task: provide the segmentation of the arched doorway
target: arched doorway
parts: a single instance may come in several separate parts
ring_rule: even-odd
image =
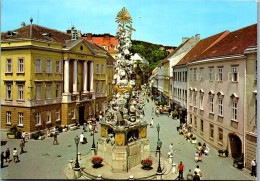
[[[242,144],[240,139],[237,135],[233,134],[229,134],[230,151],[230,155],[234,158],[235,158],[241,155],[242,153]]]

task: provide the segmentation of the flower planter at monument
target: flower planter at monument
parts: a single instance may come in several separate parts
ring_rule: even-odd
[[[151,167],[153,163],[153,161],[149,158],[146,159],[141,161],[141,163],[143,167],[142,168],[146,170],[148,170],[153,169]]]
[[[103,158],[102,158],[98,156],[99,157],[92,157],[91,161],[93,165],[93,168],[98,168],[102,166]]]

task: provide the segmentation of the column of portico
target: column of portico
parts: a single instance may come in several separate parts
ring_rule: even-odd
[[[78,60],[74,60],[73,73],[73,94],[79,94],[77,85],[77,81],[78,67]]]
[[[94,81],[94,63],[95,62],[91,61],[90,66],[90,92],[94,92],[94,87],[93,89]]]
[[[69,91],[69,59],[65,59],[67,60],[64,60],[64,90],[63,97],[62,101],[65,102],[70,102],[71,100],[71,93]]]
[[[83,65],[84,63],[83,68],[83,93],[87,93],[88,92],[87,89],[87,76],[88,72],[87,65],[88,61],[84,61]]]

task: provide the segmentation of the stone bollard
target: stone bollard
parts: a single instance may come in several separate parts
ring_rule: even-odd
[[[72,169],[73,169],[73,160],[70,160],[69,163],[69,168]]]
[[[81,169],[79,168],[74,168],[74,178],[77,179],[81,177]]]
[[[97,154],[95,154],[96,152],[95,148],[91,148],[91,155],[93,156]]]
[[[129,180],[134,180],[134,178],[131,174],[131,176],[129,176]]]
[[[78,152],[78,159],[81,160],[81,153]]]
[[[170,154],[169,159],[170,164],[174,163],[173,162],[173,156],[171,155]]]
[[[163,173],[158,173],[157,171],[156,176],[157,174],[157,180],[162,180],[162,177]]]
[[[102,176],[103,175],[99,174],[98,173],[97,180],[102,180]]]
[[[177,169],[176,171],[176,164],[174,163],[172,163],[172,172],[175,173],[176,173]]]

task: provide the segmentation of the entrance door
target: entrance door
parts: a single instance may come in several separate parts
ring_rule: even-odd
[[[84,124],[84,111],[85,107],[83,106],[81,107],[79,107],[79,124],[82,125]]]
[[[241,141],[239,137],[235,135],[231,134],[232,135],[229,135],[230,142],[230,146],[231,154],[233,158],[237,157],[241,155],[241,151],[242,147]]]

